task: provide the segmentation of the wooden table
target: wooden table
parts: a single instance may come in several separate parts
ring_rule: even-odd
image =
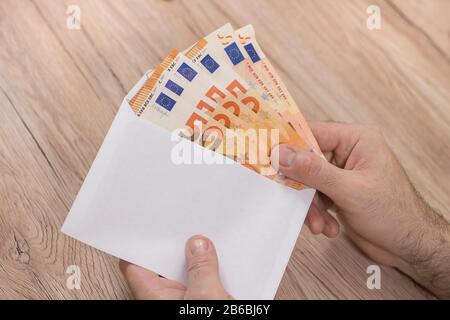
[[[0,8],[0,297],[11,299],[132,298],[117,266],[116,259],[64,236],[59,230],[118,108],[125,94],[146,70],[156,65],[172,47],[184,48],[228,21],[237,27],[251,22],[256,28],[259,40],[285,81],[308,119],[378,123],[383,129],[386,137],[418,189],[433,206],[447,214],[450,206],[450,40],[450,0],[358,1],[306,1],[196,0],[152,1],[98,0],[94,1],[22,0],[1,0]],[[366,268],[373,263],[365,257],[342,235],[335,240],[312,236],[304,227],[277,295],[281,299],[359,299],[434,298],[409,279],[392,268],[382,267],[381,290],[368,290]],[[77,264],[82,269],[81,290],[69,290],[66,286],[66,267]],[[81,10],[81,30],[69,30],[66,25],[68,4],[78,4]],[[382,19],[381,30],[368,30],[366,8],[371,4],[380,6]]]

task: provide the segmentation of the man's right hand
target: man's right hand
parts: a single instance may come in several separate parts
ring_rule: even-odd
[[[327,161],[315,154],[303,152],[294,146],[282,145],[279,149],[279,171],[284,175],[313,187],[319,191],[308,214],[306,223],[314,234],[323,233],[328,236],[335,236],[339,229],[336,221],[326,210],[334,209],[340,222],[344,225],[347,233],[359,248],[378,263],[398,268],[441,297],[450,297],[450,227],[448,221],[431,209],[416,192],[403,169],[387,144],[381,132],[377,127],[352,124],[326,123],[311,123],[311,128]]]

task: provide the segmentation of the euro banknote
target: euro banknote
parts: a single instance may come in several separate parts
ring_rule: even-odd
[[[296,189],[307,188],[303,184],[279,175],[270,161],[271,154],[277,144],[291,144],[306,151],[321,153],[303,116],[273,67],[265,56],[255,38],[253,29],[250,25],[236,31],[227,24],[201,39],[184,51],[173,49],[151,73],[142,86],[128,103],[136,115],[182,137],[225,156],[270,179]],[[249,43],[254,49],[248,48]]]

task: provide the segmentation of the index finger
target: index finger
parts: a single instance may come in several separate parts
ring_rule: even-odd
[[[334,122],[310,122],[309,125],[323,153],[331,153],[337,165],[343,167],[351,152],[360,139],[363,126],[358,124],[350,124]]]

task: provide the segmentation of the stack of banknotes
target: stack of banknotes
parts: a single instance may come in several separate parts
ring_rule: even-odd
[[[289,143],[308,152],[321,153],[317,143],[301,112],[276,71],[256,40],[254,28],[250,24],[235,31],[230,24],[226,24],[183,51],[173,49],[154,70],[149,71],[146,80],[129,102],[131,108],[136,115],[182,137],[190,140],[227,157],[268,178],[296,189],[302,189],[306,186],[278,174],[276,169],[270,158],[278,144]]]

